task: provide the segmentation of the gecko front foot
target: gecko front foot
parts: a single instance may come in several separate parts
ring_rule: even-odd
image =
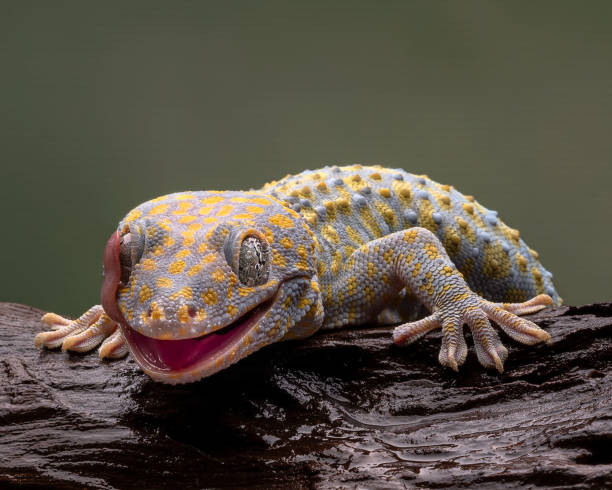
[[[439,363],[456,371],[463,364],[467,355],[467,347],[463,333],[463,325],[467,324],[472,333],[479,362],[486,368],[496,368],[501,374],[508,353],[490,322],[491,319],[507,334],[516,341],[530,345],[542,342],[550,343],[550,335],[531,321],[519,317],[518,314],[533,313],[553,304],[552,297],[542,294],[524,303],[495,303],[485,300],[470,290],[436,307],[431,315],[421,320],[396,327],[393,333],[394,342],[399,345],[410,344],[430,331],[442,327],[442,345],[439,355]]]
[[[42,332],[36,335],[34,342],[36,347],[52,349],[61,346],[63,351],[88,352],[102,343],[98,351],[100,358],[106,358],[115,359],[123,357],[128,353],[127,345],[116,323],[108,317],[100,304],[91,308],[76,320],[67,319],[54,313],[47,313],[40,319],[43,325],[51,328],[51,331]]]

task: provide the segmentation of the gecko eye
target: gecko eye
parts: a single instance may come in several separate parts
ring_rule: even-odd
[[[133,267],[137,264],[140,259],[140,256],[142,252],[139,241],[134,242],[132,235],[129,232],[121,236],[119,247],[119,257],[121,272],[120,281],[125,284],[127,284],[129,280]]]
[[[240,248],[238,264],[238,275],[240,282],[247,286],[254,286],[262,284],[266,282],[268,278],[269,268],[269,252],[267,242],[251,235],[245,238],[242,242]]]

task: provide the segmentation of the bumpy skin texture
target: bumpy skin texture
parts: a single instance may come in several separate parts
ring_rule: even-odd
[[[193,381],[224,368],[264,346],[281,340],[306,337],[321,329],[368,323],[410,322],[395,328],[394,341],[399,344],[410,343],[434,328],[443,328],[443,339],[439,362],[456,370],[465,360],[467,350],[462,330],[465,323],[472,331],[478,357],[482,365],[502,371],[507,352],[488,320],[494,320],[510,337],[527,344],[551,340],[546,332],[517,315],[532,312],[561,301],[552,284],[552,275],[541,266],[537,254],[519,238],[519,232],[505,225],[496,214],[455,189],[400,170],[356,165],[345,167],[328,167],[287,177],[250,192],[184,192],[160,197],[139,205],[121,221],[105,252],[106,277],[102,295],[105,311],[98,305],[74,322],[49,313],[42,321],[56,330],[37,335],[36,345],[86,351],[105,340],[100,349],[101,357],[120,357],[130,350],[145,372],[158,381],[173,383]],[[241,248],[244,240],[261,245],[252,250],[258,266],[258,284],[244,284],[246,256]],[[128,277],[119,282],[119,239],[129,234],[132,266]],[[424,307],[431,315],[415,322]]]

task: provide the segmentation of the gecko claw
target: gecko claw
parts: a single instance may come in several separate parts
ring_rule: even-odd
[[[501,374],[504,372],[504,368],[503,363],[499,356],[498,356],[497,352],[493,351],[494,352],[489,352],[489,354],[493,359],[496,368],[499,373]]]

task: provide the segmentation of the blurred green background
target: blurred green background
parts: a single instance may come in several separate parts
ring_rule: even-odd
[[[555,275],[555,285],[567,303],[574,304],[612,299],[612,195],[612,2],[473,2],[183,2],[3,1],[0,7],[0,193],[2,220],[0,301],[16,301],[74,316],[99,300],[102,250],[117,221],[136,204],[160,194],[187,189],[246,189],[285,175],[331,163],[379,163],[420,173],[474,195],[515,228]]]

